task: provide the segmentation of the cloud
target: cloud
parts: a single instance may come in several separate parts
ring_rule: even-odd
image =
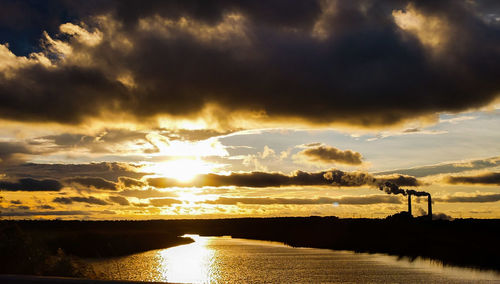
[[[176,199],[168,198],[154,198],[156,199],[151,199],[149,200],[150,204],[156,207],[161,207],[170,206],[174,204],[182,204],[182,201]]]
[[[130,205],[130,202],[125,198],[121,196],[109,196],[108,199],[112,202],[121,205]]]
[[[234,133],[238,131],[238,129],[234,129],[223,131],[216,130],[210,129],[178,129],[174,130],[164,130],[164,135],[167,135],[171,140],[180,139],[190,141],[195,141],[204,140],[215,137],[228,135]]]
[[[153,198],[160,197],[177,197],[177,194],[176,194],[172,192],[166,192],[149,188],[151,189],[137,190],[124,190],[116,193],[123,196],[131,197],[135,197],[141,199]]]
[[[149,185],[157,188],[178,187],[201,187],[205,186],[220,187],[227,186],[250,187],[270,187],[293,186],[333,186],[356,187],[367,185],[377,187],[382,183],[388,181],[403,186],[417,186],[421,184],[418,180],[413,177],[398,175],[376,177],[368,173],[358,172],[345,172],[338,170],[325,171],[312,173],[301,171],[296,171],[289,175],[273,172],[251,172],[241,173],[233,172],[229,175],[211,174],[198,175],[192,182],[181,182],[168,178],[152,178],[146,179]]]
[[[0,164],[5,163],[11,163],[15,162],[22,161],[22,155],[28,154],[32,154],[32,150],[27,147],[24,143],[16,142],[0,142]]]
[[[37,138],[37,141],[41,139],[50,141],[59,146],[69,146],[73,147],[75,146],[89,144],[95,141],[93,137],[81,134],[63,133],[61,134],[45,136]]]
[[[460,122],[477,119],[477,117],[475,116],[461,116],[457,117],[443,119],[440,119],[439,122],[441,123],[445,123],[456,124]]]
[[[8,179],[4,180],[0,180],[0,190],[17,191],[59,191],[65,186],[74,187],[78,190],[83,189],[89,189],[115,191],[122,189],[137,188],[145,186],[147,184],[139,179],[148,173],[140,172],[140,167],[124,163],[101,163],[79,164],[41,164],[25,163],[6,166],[1,169]],[[18,182],[11,181],[17,176]]]
[[[84,211],[23,211],[25,212],[19,211],[2,211],[1,213],[0,211],[0,216],[12,217],[21,216],[65,216],[92,215],[93,213],[94,212]]]
[[[491,173],[486,173],[474,176],[449,176],[445,178],[445,182],[452,184],[471,184],[494,185],[500,185],[500,173],[494,172],[489,172]]]
[[[229,175],[207,174],[197,176],[191,183],[182,183],[173,179],[165,178],[151,178],[147,180],[149,185],[159,188],[178,186],[182,187],[197,186],[212,186],[216,187],[227,186],[266,187],[272,187],[296,185],[329,185],[332,183],[323,177],[324,173],[309,173],[298,171],[291,175],[287,175],[279,173],[258,172],[242,173],[232,173]]]
[[[1,171],[10,177],[48,178],[61,179],[72,177],[96,177],[105,179],[117,183],[120,177],[141,178],[148,173],[140,172],[140,167],[125,163],[111,162],[104,162],[102,163],[76,164],[47,164],[27,163],[19,164],[1,168]]]
[[[69,150],[73,150],[76,148],[88,149],[89,152],[94,153],[108,153],[119,152],[120,148],[117,145],[129,143],[142,144],[148,143],[146,138],[147,132],[122,129],[116,128],[118,129],[105,129],[94,134],[63,133],[32,138],[31,143],[38,144],[45,144],[51,148],[60,151]]]
[[[132,178],[126,177],[119,177],[119,181],[125,188],[136,187],[142,187],[146,185],[146,183],[140,180]]]
[[[9,4],[8,17],[1,17],[11,42],[17,44],[23,33],[40,35],[43,30],[42,46],[24,48],[17,46],[16,50],[36,50],[32,54],[16,55],[5,44],[0,47],[0,57],[5,59],[0,66],[0,118],[11,120],[78,124],[94,118],[147,121],[161,116],[192,119],[202,117],[210,124],[229,127],[239,123],[237,117],[246,121],[283,123],[294,121],[316,124],[340,123],[368,127],[385,126],[441,112],[454,112],[487,105],[497,97],[500,89],[499,70],[495,63],[500,59],[498,22],[486,20],[483,13],[485,4],[478,6],[469,1],[445,1],[437,5],[431,1],[311,1],[303,2],[275,1],[258,5],[244,1],[185,2],[155,1],[141,3],[114,1],[83,3],[56,2],[39,5]],[[23,20],[27,15],[39,15],[33,23]],[[63,16],[68,17],[72,23],[64,23]],[[28,42],[38,42],[30,36]]]
[[[28,206],[10,206],[7,208],[11,209],[18,210],[30,210],[30,207]]]
[[[372,137],[365,140],[369,142],[374,141],[380,139],[384,139],[390,137],[400,136],[411,135],[439,135],[448,133],[448,131],[442,130],[425,130],[418,128],[408,128],[401,131],[384,131],[380,132],[374,137]]]
[[[69,178],[65,179],[65,182],[69,184],[77,184],[85,187],[90,188],[101,190],[110,190],[114,191],[118,189],[118,185],[116,183],[97,177],[71,177],[73,178]]]
[[[368,196],[350,196],[337,198],[321,197],[312,199],[302,198],[245,198],[239,197],[237,198],[221,197],[215,200],[204,201],[199,203],[223,205],[236,205],[240,204],[255,205],[310,205],[333,204],[335,203],[347,205],[366,205],[384,203],[399,204],[402,202],[398,197],[389,195],[370,195]]]
[[[395,184],[399,186],[412,186],[412,187],[424,185],[424,183],[420,181],[416,178],[412,176],[403,175],[399,174],[393,174],[391,175],[379,175],[375,176],[378,184],[380,184],[388,182]]]
[[[93,134],[66,133],[62,133],[54,135],[48,135],[34,138],[30,140],[30,144],[35,145],[42,145],[52,150],[63,151],[70,151],[76,148],[84,149],[92,153],[109,153],[124,154],[122,153],[133,154],[154,153],[159,150],[155,142],[151,138],[152,134],[162,138],[166,142],[180,140],[192,142],[200,141],[234,132],[236,130],[223,132],[209,129],[190,130],[188,129],[154,129],[149,131],[139,130],[132,130],[120,128],[106,128]],[[130,144],[135,145],[135,149],[131,149]]]
[[[50,210],[54,210],[55,208],[55,207],[45,204],[44,205],[40,205],[36,207],[39,209]]]
[[[74,202],[78,202],[91,204],[96,205],[109,205],[109,203],[101,199],[92,196],[86,197],[74,196],[76,197],[57,197],[53,199],[53,202],[63,204],[67,204],[65,205],[71,204]]]
[[[456,173],[475,170],[490,168],[500,166],[500,157],[493,157],[491,158],[482,159],[467,161],[461,161],[444,163],[433,165],[412,168],[406,169],[398,169],[390,171],[378,172],[377,175],[396,174],[403,174],[418,177],[423,177],[433,175],[449,173]]]
[[[440,198],[441,197],[435,198],[434,197],[434,201],[448,203],[462,203],[466,202],[473,203],[480,203],[495,202],[500,201],[500,194],[474,194],[476,195],[466,196],[451,196]]]
[[[11,191],[60,191],[63,186],[59,181],[51,179],[38,180],[30,178],[22,178],[16,182],[4,181],[0,181],[0,190]]]
[[[335,163],[351,165],[362,165],[362,156],[360,153],[350,150],[341,150],[331,146],[325,145],[314,145],[307,148],[297,153],[294,157],[298,160],[302,160],[310,163],[314,163],[329,164]]]

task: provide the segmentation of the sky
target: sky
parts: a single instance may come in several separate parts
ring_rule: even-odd
[[[500,4],[494,0],[434,1],[249,1],[22,1],[0,0],[0,211],[0,219],[153,219],[294,216],[325,216],[381,218],[406,210],[406,189],[432,194],[434,215],[440,218],[500,218]],[[427,215],[427,196],[413,196],[413,215]]]

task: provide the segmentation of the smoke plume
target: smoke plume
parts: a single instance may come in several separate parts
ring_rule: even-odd
[[[430,196],[430,193],[423,191],[418,191],[411,189],[403,189],[401,188],[397,185],[391,182],[387,181],[386,182],[379,185],[379,189],[382,191],[386,192],[388,194],[401,194],[405,196],[409,195],[420,196]]]

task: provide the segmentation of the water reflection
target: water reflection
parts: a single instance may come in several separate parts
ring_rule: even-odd
[[[457,267],[446,267],[430,261],[420,260],[412,262],[392,256],[377,254],[357,254],[352,252],[307,248],[292,248],[279,243],[223,237],[201,237],[197,235],[184,235],[195,240],[193,243],[165,249],[146,252],[118,258],[94,260],[90,261],[101,279],[171,282],[184,283],[339,283],[484,283],[499,282],[500,274]]]
[[[195,242],[188,245],[184,245],[163,250],[158,251],[158,265],[157,269],[161,279],[157,280],[172,282],[205,283],[217,282],[218,278],[218,271],[215,264],[215,250],[207,246],[211,239],[198,236],[199,235],[184,235],[183,237],[191,237]]]

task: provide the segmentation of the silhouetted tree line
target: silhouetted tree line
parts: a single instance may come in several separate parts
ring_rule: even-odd
[[[500,270],[500,219],[456,219],[452,221],[440,220],[431,221],[427,218],[412,218],[405,214],[396,214],[385,219],[340,219],[336,217],[239,218],[231,219],[189,220],[115,221],[0,221],[2,230],[0,248],[1,273],[13,273],[48,274],[41,269],[34,269],[35,265],[42,266],[46,260],[59,256],[61,266],[66,263],[68,274],[80,275],[75,271],[75,260],[70,257],[105,257],[125,255],[147,250],[163,248],[191,242],[193,240],[177,237],[186,234],[198,234],[208,236],[216,236],[229,235],[233,237],[283,242],[293,247],[310,247],[373,253],[386,253],[412,259],[419,257],[435,259],[448,264]],[[8,265],[13,262],[25,265],[15,270]]]

